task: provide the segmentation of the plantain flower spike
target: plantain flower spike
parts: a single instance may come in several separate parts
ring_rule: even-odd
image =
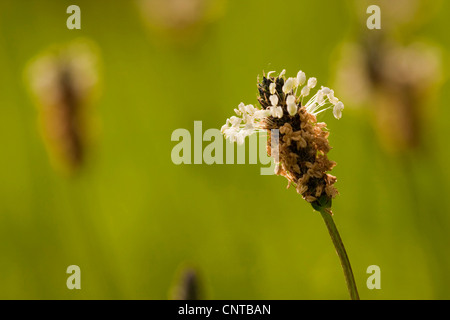
[[[95,45],[88,41],[80,39],[63,46],[54,46],[32,60],[27,68],[26,76],[39,113],[39,121],[43,136],[54,164],[72,174],[84,164],[90,135],[91,106],[98,84],[98,55]]]
[[[331,207],[331,201],[339,193],[334,186],[337,178],[327,173],[337,164],[327,158],[327,154],[331,149],[328,140],[329,133],[325,122],[317,122],[317,115],[327,110],[332,110],[334,117],[340,119],[345,105],[334,95],[334,91],[326,87],[322,87],[303,105],[305,99],[317,85],[317,79],[312,77],[307,80],[304,72],[299,71],[296,77],[286,78],[284,69],[277,77],[271,76],[274,71],[267,73],[257,85],[259,94],[258,99],[261,108],[241,103],[235,111],[236,115],[226,120],[226,123],[221,130],[225,138],[240,144],[244,143],[246,137],[256,132],[269,132],[269,137],[267,143],[267,149],[270,156],[276,152],[278,157],[278,162],[275,167],[275,173],[284,176],[288,181],[288,187],[292,185],[296,186],[296,191],[317,210]],[[278,151],[272,152],[271,130],[279,130],[279,140]]]

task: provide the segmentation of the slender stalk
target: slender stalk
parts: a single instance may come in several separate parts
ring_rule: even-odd
[[[327,227],[333,243],[340,260],[341,265],[343,270],[349,293],[352,300],[359,300],[359,295],[357,289],[356,283],[354,278],[351,266],[343,243],[333,219],[331,211],[329,209],[323,208],[320,212],[324,220]]]

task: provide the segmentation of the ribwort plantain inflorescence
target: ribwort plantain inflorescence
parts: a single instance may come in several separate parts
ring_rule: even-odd
[[[295,185],[298,193],[316,209],[324,207],[330,208],[332,199],[339,193],[334,186],[337,178],[327,173],[337,164],[327,158],[327,154],[331,149],[328,140],[329,132],[324,122],[317,122],[316,115],[331,108],[336,119],[340,119],[345,105],[334,95],[334,91],[326,87],[322,87],[305,103],[303,103],[317,84],[317,79],[312,77],[307,80],[305,73],[300,70],[296,77],[285,78],[285,69],[277,77],[272,76],[273,71],[263,76],[262,81],[258,80],[258,101],[261,107],[259,108],[241,103],[235,111],[236,115],[228,119],[222,129],[223,136],[242,145],[246,137],[257,131],[264,131],[279,130],[279,141],[278,150],[272,150],[271,135],[269,134],[267,145],[268,154],[272,156],[276,151],[278,160],[276,164],[275,173],[286,177],[288,181],[288,186]]]
[[[325,122],[317,122],[317,115],[331,108],[336,119],[340,119],[345,105],[334,95],[334,91],[326,87],[322,87],[304,104],[305,99],[317,85],[317,79],[312,77],[307,80],[305,73],[300,70],[296,77],[285,78],[285,69],[277,77],[271,76],[273,71],[263,76],[262,82],[258,79],[257,87],[259,95],[257,99],[261,108],[241,103],[235,111],[236,115],[229,118],[221,129],[224,136],[232,141],[240,144],[244,143],[246,137],[257,131],[268,132],[267,153],[275,159],[275,173],[286,177],[288,181],[288,188],[292,183],[296,188],[297,192],[317,211],[321,213],[330,235],[341,263],[351,299],[360,299],[348,256],[332,216],[331,207],[332,199],[339,193],[334,186],[337,178],[327,173],[337,164],[327,158],[327,154],[331,149],[328,140],[329,133]],[[273,140],[271,134],[275,132]]]

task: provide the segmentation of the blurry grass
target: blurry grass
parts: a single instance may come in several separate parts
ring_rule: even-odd
[[[210,298],[225,299],[346,299],[347,295],[338,260],[321,219],[293,190],[285,190],[286,182],[282,177],[259,175],[259,165],[174,166],[170,159],[170,133],[177,128],[192,128],[194,120],[202,120],[204,129],[220,126],[239,102],[256,103],[256,76],[264,71],[286,69],[293,74],[300,69],[318,78],[321,85],[329,85],[330,51],[347,36],[346,7],[334,1],[292,1],[285,5],[251,0],[246,2],[230,1],[225,16],[206,30],[201,39],[190,47],[169,44],[146,31],[130,1],[77,1],[82,11],[82,31],[68,31],[65,27],[65,8],[71,3],[63,1],[0,2],[0,104],[3,112],[0,118],[0,140],[2,147],[0,163],[0,281],[3,287],[0,298],[116,298],[165,299],[179,264],[190,260],[201,269]],[[370,125],[369,113],[346,106],[344,117],[339,122],[324,116],[330,127],[331,158],[339,164],[334,171],[341,194],[334,203],[335,219],[347,248],[362,299],[409,299],[449,298],[448,279],[449,252],[442,244],[449,243],[448,195],[450,174],[445,164],[450,154],[448,149],[449,87],[446,83],[441,99],[440,112],[429,135],[434,156],[409,155],[410,165],[406,171],[404,160],[385,153]],[[36,126],[36,111],[22,81],[23,68],[28,60],[53,43],[59,43],[84,35],[96,41],[102,52],[104,71],[104,91],[97,109],[102,121],[100,142],[91,162],[77,179],[68,180],[59,176],[51,167]],[[446,1],[441,12],[423,31],[449,51],[450,43],[444,32],[448,27],[449,5]],[[65,287],[66,269],[69,264],[79,264],[82,274],[82,290],[70,291]],[[381,266],[381,291],[371,291],[366,288],[366,269],[371,263]]]

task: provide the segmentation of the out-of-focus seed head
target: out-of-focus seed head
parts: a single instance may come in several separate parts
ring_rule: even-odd
[[[90,107],[96,95],[96,89],[99,83],[99,55],[95,45],[86,40],[78,40],[63,46],[55,46],[36,57],[29,64],[26,70],[26,79],[39,112],[39,124],[53,163],[58,167],[73,174],[84,163],[89,139],[92,134],[91,129],[92,114]]]

